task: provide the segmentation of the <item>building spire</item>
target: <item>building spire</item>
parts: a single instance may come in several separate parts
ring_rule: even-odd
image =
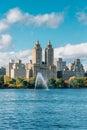
[[[51,48],[50,47],[52,48],[52,45],[49,39],[47,46],[47,48]]]
[[[37,40],[36,43],[37,46],[39,44],[39,40]]]
[[[39,40],[38,39],[35,44],[35,48],[41,47],[40,46]]]
[[[50,39],[48,42],[48,45],[51,45]]]

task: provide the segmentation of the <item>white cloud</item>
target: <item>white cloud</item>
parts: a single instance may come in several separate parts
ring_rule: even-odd
[[[67,63],[69,63],[73,62],[76,58],[80,58],[82,63],[87,71],[87,53],[86,49],[87,47],[87,43],[82,43],[80,44],[73,45],[69,44],[65,45],[67,46],[56,48],[54,48],[54,57],[57,61],[57,58],[61,57],[65,60],[66,60]],[[10,60],[11,59],[18,60],[16,59],[21,59],[24,64],[29,63],[29,62],[32,58],[32,50],[22,50],[24,51],[14,52],[15,51],[7,52],[0,52],[0,67],[3,66],[5,66]],[[43,54],[44,56],[44,53]]]
[[[70,44],[67,44],[67,45],[63,47],[55,48],[54,52],[55,50],[55,58],[60,57],[60,56],[65,58],[70,57],[75,57],[82,56],[86,57],[87,55],[87,43],[83,43],[74,45]]]
[[[23,50],[25,51],[13,52],[15,51],[7,52],[0,52],[0,68],[2,66],[6,66],[6,64],[11,60],[9,59],[13,59],[16,60],[21,59],[23,63],[29,63],[30,58],[31,60],[32,51],[30,50]]]
[[[55,28],[59,27],[59,26],[64,20],[64,13],[60,12],[62,13],[57,13],[53,12],[49,14],[45,14],[41,15],[41,14],[35,16],[30,14],[27,12],[23,12],[18,8],[15,8],[11,9],[6,13],[5,18],[0,20],[0,31],[6,30],[7,29],[13,24],[17,23],[21,23],[29,25],[33,25],[32,24],[36,26],[43,26],[43,25],[50,28]]]
[[[4,20],[0,20],[0,31],[3,31],[9,28],[9,26],[6,20],[2,19]]]
[[[73,44],[68,44],[62,47],[56,48],[54,50],[54,54],[55,60],[58,60],[56,59],[60,57],[63,58],[65,60],[67,61],[65,62],[69,62],[68,63],[73,61],[74,59],[79,58],[80,58],[82,62],[85,66],[86,69],[87,67],[87,43],[79,43],[81,44],[71,45]]]
[[[77,14],[76,14],[79,22],[80,22],[85,25],[87,25],[87,12],[83,11],[81,12],[77,12]]]
[[[13,46],[12,41],[12,37],[8,34],[3,34],[1,35],[0,36],[0,50],[4,51],[3,50],[11,49]]]
[[[57,48],[54,48],[54,57],[57,61],[57,58],[62,57],[67,63],[71,62],[70,63],[74,61],[74,59],[79,58],[81,59],[81,61],[85,67],[86,69],[87,67],[87,43],[80,43],[82,44],[71,45],[73,44],[68,44],[65,46]],[[32,50],[22,50],[24,51],[14,52],[15,51],[7,52],[0,52],[0,66],[4,66],[8,63],[10,59],[16,59],[14,60],[21,59],[23,63],[29,63],[29,62],[32,58]]]
[[[17,8],[16,8],[9,10],[6,16],[6,19],[9,24],[11,24],[22,21],[24,16],[21,11]]]
[[[49,14],[39,15],[35,17],[35,23],[39,26],[43,25],[41,24],[46,24],[47,27],[51,28],[55,28],[59,27],[59,26],[64,20],[64,14],[62,13],[53,13]]]

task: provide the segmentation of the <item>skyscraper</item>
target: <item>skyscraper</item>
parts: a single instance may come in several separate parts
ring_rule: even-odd
[[[50,41],[49,41],[45,49],[45,62],[47,65],[48,66],[53,65],[54,61],[54,52]]]
[[[45,49],[45,60],[43,63],[42,58],[42,49],[40,45],[39,41],[37,41],[33,49],[32,54],[32,62],[27,64],[26,67],[26,78],[35,77],[36,77],[38,72],[42,73],[42,75],[46,78],[56,78],[56,66],[54,64],[54,51],[52,47],[51,42],[49,41]]]

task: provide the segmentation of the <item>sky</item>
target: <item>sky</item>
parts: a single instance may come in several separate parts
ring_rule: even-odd
[[[29,61],[32,57],[32,50],[37,40],[39,40],[41,46],[44,52],[44,50],[47,45],[49,40],[50,40],[52,45],[54,49],[54,57],[56,60],[60,57],[67,61],[67,65],[69,62],[73,62],[76,58],[80,58],[82,63],[87,70],[87,17],[87,0],[35,0],[1,0],[0,3],[0,67],[4,66],[8,63],[10,59],[21,59],[23,63],[28,63]]]

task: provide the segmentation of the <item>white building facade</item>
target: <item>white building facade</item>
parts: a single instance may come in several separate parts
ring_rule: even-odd
[[[12,78],[16,78],[15,79],[19,77],[24,78],[26,77],[26,71],[25,66],[22,62],[21,60],[17,60],[16,62],[11,62],[7,64],[6,71],[7,69],[6,74],[7,76]]]

